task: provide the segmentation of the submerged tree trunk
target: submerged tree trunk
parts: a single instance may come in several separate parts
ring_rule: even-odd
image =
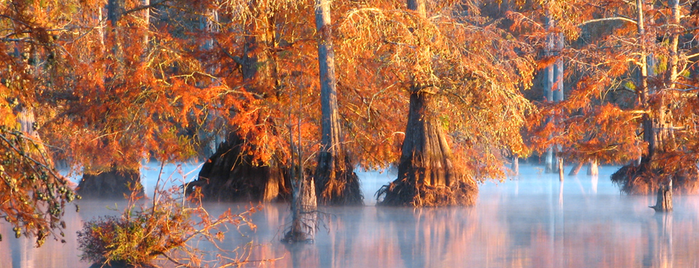
[[[252,157],[244,152],[243,148],[245,141],[234,132],[231,132],[227,140],[220,145],[215,153],[203,166],[199,174],[198,179],[187,184],[187,193],[192,194],[196,188],[200,188],[204,200],[219,201],[260,201],[265,202],[289,200],[291,192],[288,173],[286,169],[273,166],[256,166],[252,164]]]
[[[563,159],[560,157],[558,157],[558,165],[559,181],[563,182],[564,180],[564,170]]]
[[[292,218],[292,224],[290,228],[285,234],[282,242],[290,244],[297,243],[312,243],[314,240],[317,227],[317,203],[314,179],[311,177],[302,176],[298,179],[293,191],[293,196],[291,204]]]
[[[657,194],[657,201],[655,206],[649,206],[657,212],[668,212],[673,210],[672,201],[672,180],[670,179],[667,184],[661,184],[658,189]]]
[[[557,86],[557,76],[556,78],[558,63],[549,65],[545,69],[544,92],[545,101],[554,102],[557,100],[554,92]],[[557,147],[555,146],[549,146],[545,154],[545,173],[553,173],[557,171],[558,167],[555,158],[557,158]],[[544,53],[545,57],[555,57],[556,35],[552,33],[548,33],[546,40],[546,44],[544,48]],[[554,19],[547,15],[546,22],[546,29],[550,31],[554,26]],[[554,125],[557,122],[550,122],[554,119],[550,117],[545,120]]]
[[[134,193],[139,196],[144,196],[144,193],[140,178],[140,171],[136,168],[132,168],[124,170],[119,170],[114,166],[106,171],[98,171],[86,169],[81,180],[76,190],[77,193],[84,198],[89,199],[123,199]]]
[[[460,174],[454,174],[451,152],[437,114],[435,112],[437,88],[421,84],[421,81],[413,81],[410,91],[410,96],[408,120],[398,170],[398,178],[388,185],[383,186],[377,193],[378,205],[417,206],[474,205],[477,192],[476,183],[467,178],[462,178]],[[414,11],[421,17],[426,18],[426,11],[425,0],[408,0],[407,5],[410,10]],[[425,59],[417,59],[421,62],[430,62]]]
[[[583,165],[583,162],[578,162],[570,171],[568,175],[571,176],[576,176],[579,172]]]
[[[378,203],[382,205],[417,206],[474,205],[477,189],[475,183],[458,179],[458,175],[454,173],[450,149],[436,114],[432,111],[434,96],[430,92],[413,89],[410,100],[409,116],[398,172],[398,178],[390,184],[382,187],[377,194],[377,198],[382,198]]]
[[[597,176],[599,173],[598,160],[596,159],[592,159],[594,160],[590,160],[590,164],[588,169],[587,174],[593,176]]]
[[[318,55],[321,91],[322,121],[321,125],[322,129],[321,147],[318,156],[318,163],[314,178],[318,184],[316,190],[320,204],[347,205],[362,204],[363,197],[359,188],[359,180],[347,155],[342,142],[342,133],[339,121],[334,56],[331,32],[330,0],[317,0],[315,15],[318,34]]]

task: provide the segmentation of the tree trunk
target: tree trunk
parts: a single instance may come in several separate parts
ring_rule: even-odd
[[[475,183],[468,180],[457,180],[453,167],[450,149],[436,115],[432,110],[434,97],[431,93],[413,88],[411,95],[408,122],[405,133],[400,162],[398,169],[398,178],[390,184],[382,187],[377,194],[380,205],[417,206],[473,205],[477,191]]]
[[[107,9],[107,18],[109,22],[109,30],[108,32],[113,40],[113,44],[112,51],[114,59],[116,59],[116,69],[114,73],[116,77],[123,78],[124,74],[124,54],[122,44],[122,32],[118,24],[118,20],[119,21],[124,11],[125,4],[125,0],[108,0]]]
[[[144,55],[147,55],[149,45],[149,41],[150,35],[149,37],[150,16],[150,8],[146,8],[143,10],[144,22],[144,28],[145,28],[143,41],[144,51]],[[144,7],[150,5],[150,0],[143,0]]]
[[[670,179],[667,184],[660,184],[657,193],[657,201],[655,206],[649,206],[657,212],[669,212],[673,210],[672,201],[672,179]]]
[[[461,179],[454,173],[451,152],[437,114],[434,110],[436,99],[437,88],[424,85],[419,81],[413,81],[410,91],[410,96],[408,120],[398,170],[398,178],[388,185],[383,186],[377,193],[378,204],[383,205],[435,206],[456,205],[474,205],[477,188],[474,182],[469,179]],[[425,0],[408,0],[407,6],[411,11],[416,11],[419,16],[426,18]],[[430,62],[425,59],[418,59],[419,62]],[[419,53],[425,55],[428,53]]]
[[[191,194],[196,188],[200,188],[204,200],[215,201],[243,201],[266,202],[290,199],[290,179],[286,169],[271,165],[263,166],[251,165],[252,157],[244,152],[245,140],[235,132],[231,132],[227,140],[218,146],[217,150],[202,167],[197,180],[187,184],[187,193]]]
[[[649,98],[648,76],[647,49],[645,33],[644,13],[643,6],[644,5],[643,0],[636,0],[637,12],[637,25],[638,37],[641,48],[640,63],[640,71],[637,84],[638,84],[637,92],[638,92],[640,104],[645,111],[650,111]],[[648,159],[652,158],[652,156],[656,149],[656,136],[652,118],[648,113],[644,113],[642,119],[644,138],[648,145],[647,153],[644,157]]]
[[[131,194],[135,191],[135,195],[143,196],[144,193],[140,178],[140,171],[137,169],[117,170],[116,166],[106,171],[91,170],[89,169],[84,170],[83,178],[80,181],[76,191],[81,197],[88,199],[123,199]]]
[[[579,172],[583,165],[583,162],[579,162],[570,170],[569,175],[570,176],[576,176]]]
[[[545,67],[544,96],[546,101],[551,102],[555,102],[554,92],[554,88],[556,85],[557,64],[553,64]],[[553,173],[557,171],[557,166],[554,162],[555,156],[555,146],[549,146],[545,155],[545,173]],[[544,50],[545,57],[554,57],[554,51],[557,39],[553,33],[548,33],[546,40],[546,44]],[[550,31],[554,26],[554,20],[549,16],[547,16],[546,23],[546,29]],[[554,118],[550,117],[546,119],[549,122]],[[551,122],[551,123],[555,124],[555,122]]]
[[[140,178],[140,165],[136,159],[132,162],[128,163],[121,163],[118,169],[115,163],[87,163],[83,171],[83,176],[78,185],[76,192],[85,198],[105,198],[122,199],[136,191],[136,195],[143,195],[143,189]],[[113,46],[111,52],[115,61],[115,67],[113,77],[102,77],[106,81],[124,79],[125,72],[124,59],[124,53],[122,45],[122,30],[118,23],[124,12],[125,4],[125,0],[107,0],[107,10],[108,30],[106,33],[112,41]],[[111,140],[104,140],[105,144],[119,141]]]
[[[666,83],[668,88],[675,88],[675,83],[677,79],[678,75],[679,55],[678,51],[679,43],[679,37],[681,32],[680,23],[681,16],[680,11],[679,4],[679,0],[668,0],[668,4],[671,9],[672,13],[670,21],[671,25],[670,30],[670,56],[668,66],[668,72],[666,78]]]
[[[511,168],[513,172],[514,176],[518,176],[519,174],[519,157],[516,155],[512,157],[512,164]]]
[[[253,85],[248,85],[247,89],[252,92],[259,91],[258,87],[278,87],[277,62],[273,51],[276,46],[275,22],[268,9],[267,2],[260,0],[252,0],[249,4],[249,10],[253,15],[247,23],[245,31],[246,34],[244,46],[244,53],[241,66],[242,75],[244,83],[251,83],[254,77],[258,81]]]
[[[305,176],[305,172],[303,164],[303,153],[301,149],[300,116],[297,122],[297,142],[295,147],[294,144],[293,131],[289,130],[290,136],[289,142],[292,154],[290,168],[293,179],[292,188],[292,200],[291,204],[292,220],[292,225],[286,233],[281,241],[286,244],[309,243],[313,243],[318,224],[317,203],[317,195],[315,187],[315,181],[313,177]],[[299,98],[299,108],[301,99]]]
[[[559,157],[558,158],[558,165],[559,181],[563,182],[564,180],[564,170],[563,159]]]
[[[428,186],[450,186],[452,182],[453,165],[451,161],[451,152],[440,124],[431,108],[434,104],[433,103],[434,96],[430,93],[413,90],[410,101],[409,117],[398,172],[399,176],[406,176],[407,179]]]
[[[592,159],[594,160],[590,160],[590,166],[589,166],[587,174],[592,176],[596,176],[599,174],[598,161],[597,159]]]
[[[317,0],[315,15],[318,38],[318,56],[321,91],[322,121],[321,125],[322,129],[321,147],[318,157],[318,163],[314,178],[318,184],[316,190],[320,204],[362,204],[363,197],[359,188],[359,181],[357,176],[354,172],[341,140],[342,136],[338,111],[334,54],[331,32],[330,0]]]
[[[293,188],[291,208],[292,214],[292,224],[290,230],[286,232],[282,241],[282,242],[290,244],[297,243],[312,243],[314,240],[317,227],[317,203],[314,179],[311,177],[302,176],[298,179]]]

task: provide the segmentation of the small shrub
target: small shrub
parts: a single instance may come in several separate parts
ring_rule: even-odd
[[[194,239],[204,239],[214,244],[215,247],[220,249],[216,243],[222,241],[228,223],[238,228],[248,225],[252,230],[256,226],[250,222],[248,216],[260,207],[252,207],[240,214],[232,214],[230,209],[217,218],[212,218],[202,206],[200,199],[183,200],[181,190],[176,187],[166,191],[160,191],[156,188],[152,203],[147,208],[145,200],[141,200],[139,195],[133,194],[129,197],[129,202],[122,215],[118,216],[105,216],[91,221],[85,222],[82,230],[78,232],[78,242],[82,260],[109,265],[114,264],[137,267],[150,266],[157,261],[163,260],[172,262],[182,267],[202,266],[202,252],[188,242]],[[219,262],[232,263],[243,262],[243,259],[232,259],[220,257]],[[198,194],[193,198],[201,198]]]

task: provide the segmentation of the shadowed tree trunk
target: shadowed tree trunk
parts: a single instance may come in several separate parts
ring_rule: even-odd
[[[330,0],[316,0],[316,7],[315,16],[318,35],[318,53],[321,93],[322,119],[321,123],[322,131],[321,145],[315,177],[318,184],[316,190],[320,204],[341,205],[348,205],[363,204],[363,198],[359,186],[359,180],[347,155],[342,142],[342,130],[339,122],[334,55],[331,32]]]
[[[383,186],[377,193],[378,205],[419,206],[474,205],[477,192],[476,184],[468,179],[462,179],[460,174],[454,174],[451,151],[446,139],[442,126],[435,111],[437,87],[422,85],[420,81],[413,81],[410,91],[409,113],[398,170],[398,178],[388,185]],[[426,18],[426,11],[425,0],[408,0],[407,5],[410,10],[415,11],[421,18]],[[428,62],[422,58],[417,60]]]
[[[143,195],[143,188],[141,184],[138,159],[132,162],[119,164],[118,168],[116,163],[106,164],[102,163],[94,165],[94,163],[89,163],[91,166],[84,167],[83,176],[79,183],[76,192],[85,198],[114,198],[118,199],[131,194],[134,189],[137,195]],[[108,81],[124,79],[124,56],[122,31],[118,23],[123,14],[125,6],[125,0],[108,0],[107,5],[107,25],[109,30],[103,33],[113,40],[113,46],[111,52],[116,62],[113,77],[104,77],[106,85]],[[112,140],[104,142],[106,143],[119,141]]]
[[[665,184],[661,184],[658,188],[656,206],[649,206],[657,212],[669,212],[673,210],[672,199],[672,181],[671,179]]]
[[[284,168],[269,166],[256,166],[251,164],[252,157],[243,151],[244,140],[232,131],[226,141],[219,145],[217,150],[202,167],[197,180],[187,184],[187,194],[192,193],[195,188],[200,187],[204,200],[219,201],[265,201],[290,200],[290,189],[289,176]]]
[[[292,218],[292,224],[290,228],[285,234],[282,242],[289,244],[298,243],[312,243],[314,240],[317,227],[317,201],[314,183],[314,179],[301,175],[297,179],[293,188],[293,196],[291,204]]]
[[[123,199],[135,191],[137,195],[143,196],[144,192],[141,186],[140,173],[138,169],[117,170],[115,166],[111,169],[103,172],[86,170],[77,188],[77,193],[84,198],[91,199]]]
[[[255,144],[256,140],[253,134],[244,135],[236,126],[232,126],[233,130],[228,135],[228,139],[218,147],[216,151],[202,168],[198,179],[188,184],[189,194],[197,187],[201,187],[204,199],[211,200],[265,201],[286,200],[291,199],[291,186],[287,168],[281,166],[273,160],[263,165],[253,162],[253,158],[247,151],[243,151],[243,147],[260,148],[262,144]],[[272,98],[279,94],[279,82],[275,52],[276,48],[275,19],[265,1],[254,0],[248,3],[248,8],[252,16],[245,23],[245,38],[242,56],[234,58],[239,65],[246,91],[253,93],[259,98]],[[266,135],[279,135],[276,131],[277,125],[275,118],[258,116],[255,124],[267,129]],[[209,31],[218,31],[212,24],[216,22],[207,21]],[[214,20],[217,15],[214,10],[207,15]]]
[[[398,177],[395,181],[379,190],[377,196],[384,199],[377,203],[383,205],[433,206],[456,205],[473,205],[477,191],[475,183],[471,184],[457,179],[453,166],[450,149],[436,114],[432,110],[434,98],[433,93],[413,88],[411,93],[408,124],[406,128],[406,135],[402,148],[402,152],[398,170]]]

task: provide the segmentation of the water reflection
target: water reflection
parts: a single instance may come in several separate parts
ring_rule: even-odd
[[[675,196],[675,211],[670,214],[657,214],[647,207],[655,202],[654,197],[622,196],[607,178],[615,168],[601,167],[601,179],[584,175],[573,176],[560,183],[556,175],[539,174],[533,167],[521,166],[519,179],[482,185],[477,205],[470,208],[387,208],[370,206],[358,207],[326,207],[321,209],[328,214],[314,244],[290,248],[279,242],[285,226],[290,221],[287,204],[270,204],[252,216],[252,221],[258,225],[256,231],[245,228],[231,230],[221,245],[229,257],[243,257],[249,267],[519,267],[696,267],[699,261],[696,251],[699,245],[699,196]],[[50,240],[40,249],[33,248],[33,241],[5,236],[0,245],[0,267],[89,267],[79,261],[75,233],[83,220],[107,213],[118,213],[104,209],[108,205],[114,208],[114,202],[82,202],[80,213],[68,211],[67,245]],[[232,211],[241,211],[250,204],[207,203],[212,216],[232,207]],[[198,245],[202,251],[211,252],[210,259],[220,252],[201,240]],[[378,187],[386,182],[366,175],[361,181]],[[4,234],[12,233],[8,225],[0,223],[0,231]],[[376,189],[364,189],[366,197]]]

